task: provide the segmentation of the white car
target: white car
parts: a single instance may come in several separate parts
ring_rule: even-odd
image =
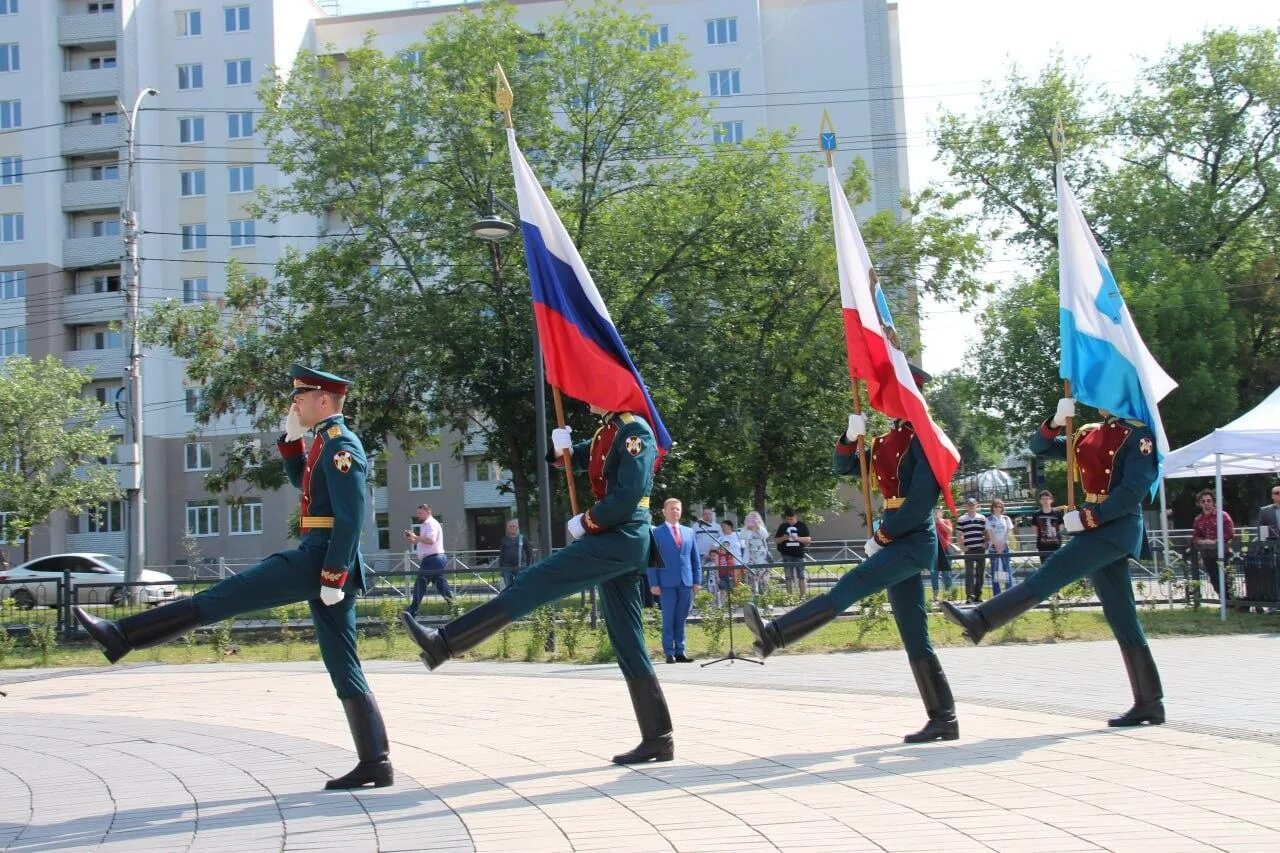
[[[36,606],[58,606],[58,583],[69,570],[72,587],[76,589],[75,604],[123,604],[127,598],[124,585],[125,566],[122,560],[112,555],[89,553],[69,553],[40,557],[7,570],[0,569],[0,601],[11,597],[20,609],[30,609]],[[149,585],[137,587],[139,602],[148,605],[157,605],[180,597],[178,587],[170,575],[152,570],[142,570],[138,581]]]

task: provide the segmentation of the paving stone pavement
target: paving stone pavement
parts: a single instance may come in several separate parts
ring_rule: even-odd
[[[234,851],[281,850],[634,851],[1280,851],[1280,635],[1161,640],[1152,643],[1165,680],[1170,725],[1132,730],[1107,729],[1102,720],[1130,702],[1120,658],[1111,642],[945,649],[940,652],[960,702],[961,741],[906,747],[899,737],[924,719],[902,652],[774,657],[764,668],[743,662],[707,667],[658,665],[677,725],[677,760],[633,769],[611,766],[607,757],[638,740],[625,690],[614,667],[453,662],[433,674],[416,664],[371,662],[367,668],[392,735],[397,784],[377,791],[325,792],[324,778],[347,770],[355,760],[339,707],[320,664],[139,665],[0,674],[0,810],[0,850]]]

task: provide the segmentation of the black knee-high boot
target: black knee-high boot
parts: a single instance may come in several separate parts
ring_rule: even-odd
[[[1148,645],[1121,648],[1135,704],[1121,716],[1108,720],[1108,725],[1114,727],[1138,726],[1144,723],[1159,725],[1165,723],[1165,710],[1162,702],[1163,692],[1159,673]]]
[[[1035,607],[1039,600],[1036,593],[1024,584],[1019,584],[976,606],[960,607],[948,601],[941,601],[942,611],[947,619],[961,627],[965,635],[976,645],[990,631],[1002,626]]]
[[[827,595],[820,595],[805,602],[766,624],[754,603],[747,603],[744,607],[744,622],[755,637],[754,646],[762,657],[766,657],[778,649],[791,644],[831,621],[838,615]]]
[[[954,700],[947,678],[936,655],[930,655],[910,661],[911,670],[928,715],[928,722],[919,731],[903,736],[904,743],[921,743],[936,740],[956,740],[960,736]]]
[[[402,620],[410,635],[422,651],[420,657],[428,668],[433,670],[448,660],[472,648],[510,623],[510,617],[500,604],[490,601],[456,618],[438,630],[421,626],[414,616],[407,612],[402,614]]]
[[[74,615],[88,633],[101,647],[106,658],[113,664],[134,648],[144,648],[160,644],[176,638],[202,625],[193,598],[184,598],[169,604],[145,610],[117,621],[96,618],[78,606],[72,608]]]
[[[671,761],[674,756],[673,728],[668,706],[655,674],[626,680],[635,715],[642,735],[642,742],[630,751],[614,756],[611,760],[617,764],[630,764]]]
[[[341,699],[359,761],[355,768],[343,776],[328,780],[325,789],[347,789],[367,786],[384,787],[393,784],[394,778],[393,768],[389,759],[389,741],[380,711],[372,693],[365,693],[357,696]]]

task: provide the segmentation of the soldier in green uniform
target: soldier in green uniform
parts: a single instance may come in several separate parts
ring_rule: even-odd
[[[598,584],[606,629],[626,681],[643,740],[636,748],[613,757],[614,763],[625,764],[672,760],[674,751],[671,717],[645,645],[641,619],[641,579],[647,565],[650,542],[649,498],[657,450],[654,434],[645,419],[635,413],[607,413],[592,405],[592,412],[604,418],[591,440],[573,444],[569,428],[554,429],[548,462],[559,462],[561,450],[570,449],[575,469],[586,468],[596,504],[568,521],[571,544],[521,572],[512,584],[490,601],[449,622],[439,630],[423,627],[408,612],[403,615],[404,624],[422,651],[421,658],[430,670],[474,647],[506,625],[538,608]]]
[[[1104,615],[1120,645],[1135,703],[1126,713],[1108,721],[1110,726],[1158,725],[1165,721],[1161,680],[1136,612],[1128,559],[1139,556],[1144,537],[1141,505],[1159,475],[1154,435],[1148,426],[1138,421],[1117,419],[1103,412],[1105,423],[1082,426],[1074,436],[1076,462],[1086,494],[1080,510],[1067,513],[1063,520],[1067,531],[1076,534],[1023,583],[1009,589],[977,607],[962,608],[943,601],[944,614],[963,629],[967,637],[976,645],[988,632],[1006,624],[1069,584],[1088,576],[1103,607]],[[1038,455],[1065,459],[1067,437],[1062,433],[1066,418],[1074,416],[1074,400],[1063,397],[1054,413],[1029,440],[1032,451]]]
[[[355,600],[366,587],[359,544],[365,514],[367,462],[362,444],[346,425],[341,411],[350,382],[332,374],[296,365],[291,371],[293,399],[284,436],[277,442],[289,480],[301,490],[301,541],[296,549],[275,553],[256,565],[192,596],[115,621],[100,620],[79,607],[73,609],[77,618],[113,663],[133,649],[158,645],[195,629],[244,613],[308,600],[322,658],[343,706],[360,761],[350,773],[328,781],[325,788],[382,787],[394,782],[387,735],[377,703],[366,681],[357,654]],[[302,437],[309,428],[316,433],[308,448]]]
[[[873,440],[870,452],[871,469],[885,501],[885,511],[873,537],[866,543],[868,559],[843,575],[829,592],[811,599],[766,624],[754,604],[746,604],[743,619],[756,638],[754,645],[764,658],[781,647],[792,644],[832,620],[852,604],[883,589],[887,591],[895,621],[929,719],[921,730],[906,735],[903,742],[912,743],[958,739],[959,730],[951,688],[928,637],[927,610],[922,572],[932,568],[938,548],[933,512],[941,491],[911,424],[897,420],[889,432]],[[855,474],[859,466],[855,450],[857,437],[865,433],[865,416],[851,414],[846,432],[837,440],[832,468],[839,475]],[[919,386],[927,377],[917,367],[912,370]]]

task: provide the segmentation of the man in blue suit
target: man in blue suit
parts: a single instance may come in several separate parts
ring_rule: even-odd
[[[685,655],[685,624],[691,608],[693,594],[701,587],[701,567],[695,543],[694,530],[679,523],[682,512],[682,502],[676,498],[668,498],[663,505],[664,523],[653,528],[653,538],[657,551],[654,567],[650,567],[647,572],[651,592],[660,598],[662,617],[662,641],[666,664],[694,661]]]

